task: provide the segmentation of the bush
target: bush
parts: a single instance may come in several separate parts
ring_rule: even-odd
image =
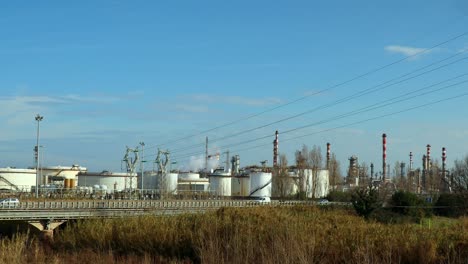
[[[391,201],[392,211],[399,214],[416,218],[417,221],[422,218],[427,216],[431,216],[432,212],[430,207],[425,201],[421,199],[415,194],[410,192],[404,191],[396,191],[392,196]]]
[[[441,194],[436,203],[435,204],[435,213],[438,215],[450,217],[458,217],[468,215],[468,209],[466,199],[462,194]]]
[[[328,201],[341,202],[351,202],[352,200],[352,193],[350,192],[336,191],[332,191],[327,195],[326,199],[330,200]]]
[[[378,190],[374,188],[366,188],[364,189],[357,189],[352,195],[352,203],[355,210],[357,214],[366,218],[367,219],[372,212],[376,209],[381,207],[382,203],[379,198]]]
[[[402,215],[391,210],[391,208],[379,208],[375,210],[370,214],[369,219],[371,219],[384,224],[407,224],[416,222],[417,221],[413,218],[409,216]]]

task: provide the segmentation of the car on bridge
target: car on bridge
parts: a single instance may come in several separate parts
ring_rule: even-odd
[[[253,201],[257,203],[270,203],[271,201],[270,197],[258,197],[253,200]]]
[[[0,199],[0,208],[14,208],[19,207],[20,202],[18,198],[3,198],[5,199]]]
[[[329,204],[329,201],[326,199],[320,199],[318,202],[319,205],[325,205]]]

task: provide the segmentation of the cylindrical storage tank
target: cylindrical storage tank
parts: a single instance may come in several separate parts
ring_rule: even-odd
[[[116,173],[105,171],[101,172],[92,172],[80,173],[78,176],[78,186],[93,186],[99,189],[101,185],[107,186],[107,190],[117,191],[134,190],[137,188],[137,174],[123,173]]]
[[[184,172],[179,174],[178,175],[179,179],[189,181],[195,180],[199,180],[200,178],[199,174],[198,173]]]
[[[77,175],[81,172],[86,172],[87,168],[79,166],[80,165],[73,165],[71,166],[46,166],[41,168],[42,174],[42,179],[41,179],[44,183],[48,183],[53,181],[53,179],[58,177],[64,179],[62,178],[69,179],[76,179]]]
[[[231,188],[231,178],[232,178],[229,172],[219,171],[215,171],[214,173],[208,174],[210,186],[209,188],[211,193],[221,196],[231,196],[232,189]]]
[[[72,189],[77,187],[77,181],[74,179],[69,179],[70,181],[70,185],[69,185]]]
[[[271,197],[272,179],[272,173],[262,172],[252,172],[250,175],[250,196],[255,197]]]
[[[157,172],[153,171],[146,171],[144,174],[144,176],[143,189],[148,190],[152,190],[157,189],[157,176],[158,176]],[[141,185],[141,174],[139,174],[138,177],[138,186],[140,189]]]
[[[232,196],[240,196],[245,197],[249,196],[250,192],[250,180],[248,176],[241,176],[237,177],[232,177],[231,186],[232,191],[231,192]]]
[[[32,186],[36,186],[36,169],[21,169],[6,167],[8,168],[0,168],[0,190],[4,190],[20,192],[30,192]]]
[[[64,188],[68,189],[69,187],[70,189],[70,179],[64,179]]]
[[[108,193],[108,189],[107,185],[100,185],[100,188],[103,193]]]
[[[165,181],[166,181],[165,185],[166,186],[161,189],[167,194],[177,194],[178,176],[178,174],[176,173],[167,173],[165,176]]]

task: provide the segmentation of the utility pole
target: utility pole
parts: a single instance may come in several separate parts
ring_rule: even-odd
[[[144,162],[146,162],[142,159],[144,159],[144,148],[145,144],[143,141],[138,143],[141,145],[141,156],[140,161],[141,177],[141,191],[143,195],[144,181]]]

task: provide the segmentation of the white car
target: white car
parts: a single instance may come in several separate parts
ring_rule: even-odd
[[[320,199],[318,202],[319,205],[326,205],[330,202],[326,199]]]
[[[270,197],[259,197],[253,200],[254,202],[263,203],[270,203],[271,201]]]
[[[20,203],[18,198],[3,198],[5,199],[0,199],[0,208],[15,208],[19,206],[19,202]]]

